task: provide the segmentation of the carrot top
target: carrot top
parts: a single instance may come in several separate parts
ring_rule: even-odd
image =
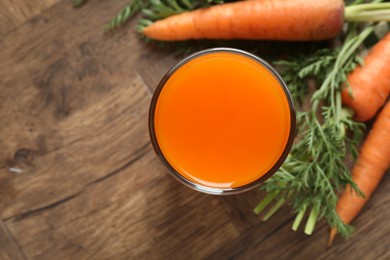
[[[301,109],[297,111],[298,137],[288,158],[278,172],[264,183],[260,188],[269,193],[254,210],[258,215],[270,202],[275,201],[263,218],[265,221],[284,203],[291,205],[297,215],[292,228],[297,231],[305,214],[309,214],[304,230],[305,234],[311,234],[314,230],[317,221],[321,218],[325,218],[330,225],[336,227],[338,232],[345,236],[349,235],[353,229],[342,222],[336,211],[337,195],[346,185],[350,185],[358,194],[362,194],[353,181],[351,174],[345,163],[346,156],[350,155],[356,158],[358,143],[362,136],[363,124],[355,122],[352,118],[352,111],[342,107],[341,92],[348,75],[361,61],[357,54],[357,49],[362,43],[374,30],[373,26],[367,27],[359,33],[355,26],[350,26],[343,46],[338,49],[323,49],[305,56],[299,56],[290,60],[277,63],[285,68],[282,75],[297,102],[304,99],[308,93],[308,87],[307,78],[315,78],[318,87],[312,95],[311,102],[311,107],[308,111]]]

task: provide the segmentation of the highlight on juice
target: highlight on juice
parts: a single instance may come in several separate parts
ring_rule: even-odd
[[[285,84],[273,68],[261,59],[249,53],[240,50],[228,48],[216,48],[199,52],[190,56],[177,64],[163,78],[157,88],[152,99],[149,116],[149,130],[153,146],[157,154],[174,177],[184,184],[199,191],[211,194],[230,194],[245,191],[257,186],[277,171],[287,156],[292,144],[295,133],[295,114],[290,94]]]

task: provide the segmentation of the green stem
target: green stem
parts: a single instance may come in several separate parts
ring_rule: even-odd
[[[340,52],[338,59],[336,61],[334,72],[338,71],[347,61],[362,43],[374,30],[374,26],[369,26],[364,29],[360,34],[351,39],[351,45],[345,46],[348,44],[344,45],[344,46]]]
[[[308,235],[311,235],[313,232],[318,218],[319,212],[319,211],[318,207],[315,206],[311,211],[307,222],[305,228],[304,233]]]
[[[293,224],[292,229],[293,231],[297,231],[297,229],[298,229],[303,218],[304,214],[306,211],[306,207],[304,207],[304,208],[300,210],[295,219]]]
[[[287,171],[284,167],[281,167],[280,170],[281,172],[280,173],[284,175],[286,175],[290,178],[292,179],[295,177]],[[286,160],[287,161],[289,159],[290,155],[289,154]]]
[[[312,99],[312,111],[315,116],[315,114],[318,108],[319,104],[319,100],[316,98],[314,98],[315,94],[320,91],[321,91],[322,87],[314,93]]]
[[[274,213],[284,204],[285,200],[284,198],[281,198],[264,216],[262,219],[262,221],[266,221],[273,216]]]
[[[328,178],[324,172],[320,167],[321,166],[316,165],[317,171],[322,175],[323,179],[327,185],[328,187],[329,192],[332,192],[333,190],[332,184],[330,182]]]
[[[330,74],[326,78],[319,89],[313,93],[312,99],[313,103],[312,108],[313,106],[313,111],[316,111],[318,103],[314,103],[318,98],[326,92],[329,86],[334,87],[335,83],[334,75],[336,75],[342,66],[344,66],[346,62],[350,59],[353,54],[367,37],[374,31],[374,26],[368,26],[358,35],[346,41],[339,54],[336,60],[334,68]]]
[[[364,4],[352,5],[345,8],[344,15],[346,21],[355,22],[373,22],[386,21],[390,21],[390,3],[367,3],[369,4]]]
[[[255,207],[254,212],[255,214],[259,214],[275,197],[279,194],[279,191],[274,191],[270,193]]]
[[[343,110],[342,105],[342,98],[340,90],[339,92],[338,90],[335,96],[336,106],[336,124],[339,125],[339,123],[343,120],[347,118],[345,114],[346,113],[342,114]],[[345,132],[346,131],[342,132],[342,136],[344,137],[345,136]],[[345,130],[343,127],[342,131]]]

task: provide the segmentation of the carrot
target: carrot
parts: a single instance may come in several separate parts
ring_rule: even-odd
[[[381,112],[380,112],[361,149],[358,161],[352,170],[352,178],[354,182],[364,194],[365,198],[360,197],[359,195],[348,186],[339,199],[336,208],[336,212],[345,224],[349,224],[356,216],[366,203],[384,175],[386,170],[390,165],[390,102],[389,100]],[[329,245],[332,243],[337,232],[335,228],[332,228],[330,232]]]
[[[313,1],[303,0],[256,0],[252,1],[243,1],[218,5],[172,16],[155,22],[143,29],[143,33],[151,39],[171,41],[194,39],[230,39],[234,38],[247,39],[297,40],[321,40],[335,37],[341,32],[344,20],[344,2],[341,0],[317,0]]]
[[[381,106],[384,104],[389,95],[390,91],[390,33],[389,33],[377,43],[365,58],[363,67],[357,67],[348,77],[348,81],[351,87],[352,93],[350,93],[348,88],[345,88],[342,93],[343,103],[354,110],[355,114],[355,120],[360,121],[365,121],[373,117]]]

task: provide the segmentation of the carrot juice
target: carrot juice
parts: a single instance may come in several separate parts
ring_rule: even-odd
[[[291,147],[295,130],[295,116],[290,95],[283,81],[270,66],[258,57],[239,50],[226,48],[218,48],[199,52],[185,59],[169,71],[159,84],[153,97],[150,110],[149,127],[153,145],[157,153],[173,176],[188,186],[207,193],[216,194],[243,191],[258,185],[277,170],[283,162]]]

